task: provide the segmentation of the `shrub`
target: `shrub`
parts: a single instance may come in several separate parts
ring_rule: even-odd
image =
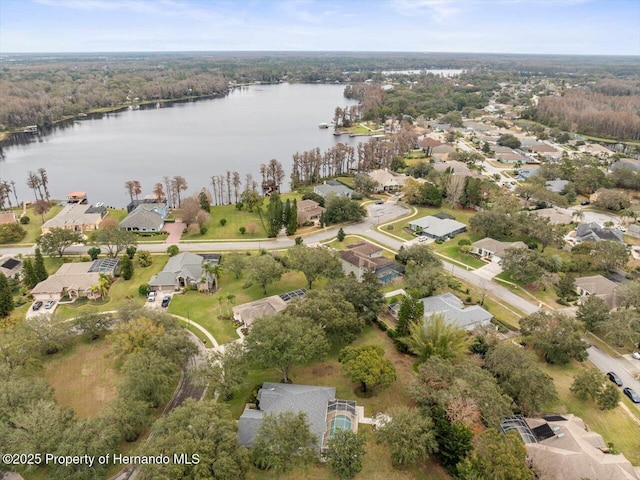
[[[201,235],[205,235],[207,233],[208,229],[206,226],[201,226],[199,230]]]
[[[295,245],[301,245],[303,242],[303,238],[299,236],[295,238]]]
[[[15,223],[10,223],[8,224],[0,225],[0,244],[12,243],[17,242],[23,239],[26,234],[26,232],[19,224]]]
[[[458,241],[458,245],[461,246],[467,245],[471,245],[471,241],[469,239],[463,238]]]
[[[143,284],[139,286],[138,291],[139,294],[146,297],[149,293],[150,292],[150,288],[149,284]]]
[[[20,217],[20,224],[25,225],[29,224],[30,223],[30,219],[27,215]]]
[[[174,256],[178,254],[179,252],[179,247],[176,245],[172,245],[168,247],[166,253],[170,256]]]
[[[242,289],[247,289],[251,287],[253,285],[252,282],[247,282],[242,285]]]
[[[394,230],[394,226],[392,225],[387,225],[389,226],[385,227],[388,231],[390,231]]]
[[[242,226],[240,228],[239,226],[239,231],[243,236],[246,232],[246,227]]]
[[[223,218],[219,220],[220,225],[224,227],[227,222],[227,220]]]

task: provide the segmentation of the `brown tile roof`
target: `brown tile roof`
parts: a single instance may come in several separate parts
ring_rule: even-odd
[[[381,252],[382,248],[380,247],[365,241],[364,241],[346,246],[346,248],[356,252],[356,254],[368,257],[375,253]]]
[[[16,223],[17,221],[15,214],[12,212],[7,212],[5,213],[0,213],[0,224]]]

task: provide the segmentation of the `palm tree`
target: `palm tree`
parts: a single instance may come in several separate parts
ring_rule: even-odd
[[[574,219],[580,221],[584,219],[584,212],[581,210],[575,210],[574,212],[573,210],[572,216]]]
[[[112,282],[112,277],[104,273],[100,273],[98,283],[95,287],[94,293],[96,293],[99,297],[104,298],[107,296],[110,286]]]
[[[235,295],[233,294],[228,294],[226,297],[227,300],[228,312],[229,317],[231,318],[232,314],[231,305],[232,305],[235,298]]]
[[[209,277],[208,283],[213,280],[214,290],[217,290],[219,285],[219,277],[223,270],[221,265],[217,264],[214,265],[208,262],[203,262],[202,269],[204,274]]]
[[[419,356],[424,360],[434,355],[438,355],[445,359],[458,357],[466,352],[470,343],[470,338],[465,330],[455,325],[447,323],[443,314],[434,314],[429,317],[423,318],[421,322],[412,322],[409,326],[409,336],[402,339],[412,353]]]

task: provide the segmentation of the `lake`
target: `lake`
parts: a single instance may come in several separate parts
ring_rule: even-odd
[[[154,183],[163,182],[163,176],[181,175],[186,178],[189,187],[186,194],[195,194],[205,187],[211,190],[210,177],[238,170],[244,183],[245,174],[251,173],[260,184],[259,166],[274,158],[282,163],[286,173],[282,190],[287,192],[293,153],[318,147],[323,151],[339,142],[355,144],[367,138],[334,137],[332,129],[319,129],[318,124],[332,121],[335,107],[357,103],[343,97],[344,85],[279,84],[275,85],[259,85],[234,89],[225,97],[181,103],[162,104],[157,108],[111,113],[97,119],[79,119],[52,129],[51,133],[35,136],[21,135],[31,141],[26,144],[10,144],[3,147],[0,162],[0,180],[15,181],[19,199],[34,200],[33,194],[26,185],[27,173],[42,167],[47,170],[52,198],[65,199],[68,192],[76,190],[87,191],[89,203],[101,202],[117,208],[125,207],[130,198],[124,187],[126,180],[137,180],[141,182],[144,194],[152,194]]]

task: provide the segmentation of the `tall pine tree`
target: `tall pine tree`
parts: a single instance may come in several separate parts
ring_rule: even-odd
[[[267,222],[266,229],[267,227],[267,237],[273,238],[277,236],[283,224],[283,206],[278,193],[274,191],[270,196],[269,202],[267,206],[266,218]]]
[[[0,272],[0,317],[5,317],[9,315],[13,309],[14,305],[12,293],[7,279],[4,274]]]
[[[296,232],[298,225],[297,205],[297,201],[298,200],[294,199],[291,205],[289,215],[286,221],[286,231],[287,235],[292,235]]]
[[[38,279],[36,275],[32,261],[27,257],[23,262],[24,283],[27,288],[32,288],[38,283]]]
[[[48,277],[48,273],[45,266],[43,256],[39,248],[35,248],[35,257],[34,266],[35,278],[37,279],[37,283],[47,279]]]

